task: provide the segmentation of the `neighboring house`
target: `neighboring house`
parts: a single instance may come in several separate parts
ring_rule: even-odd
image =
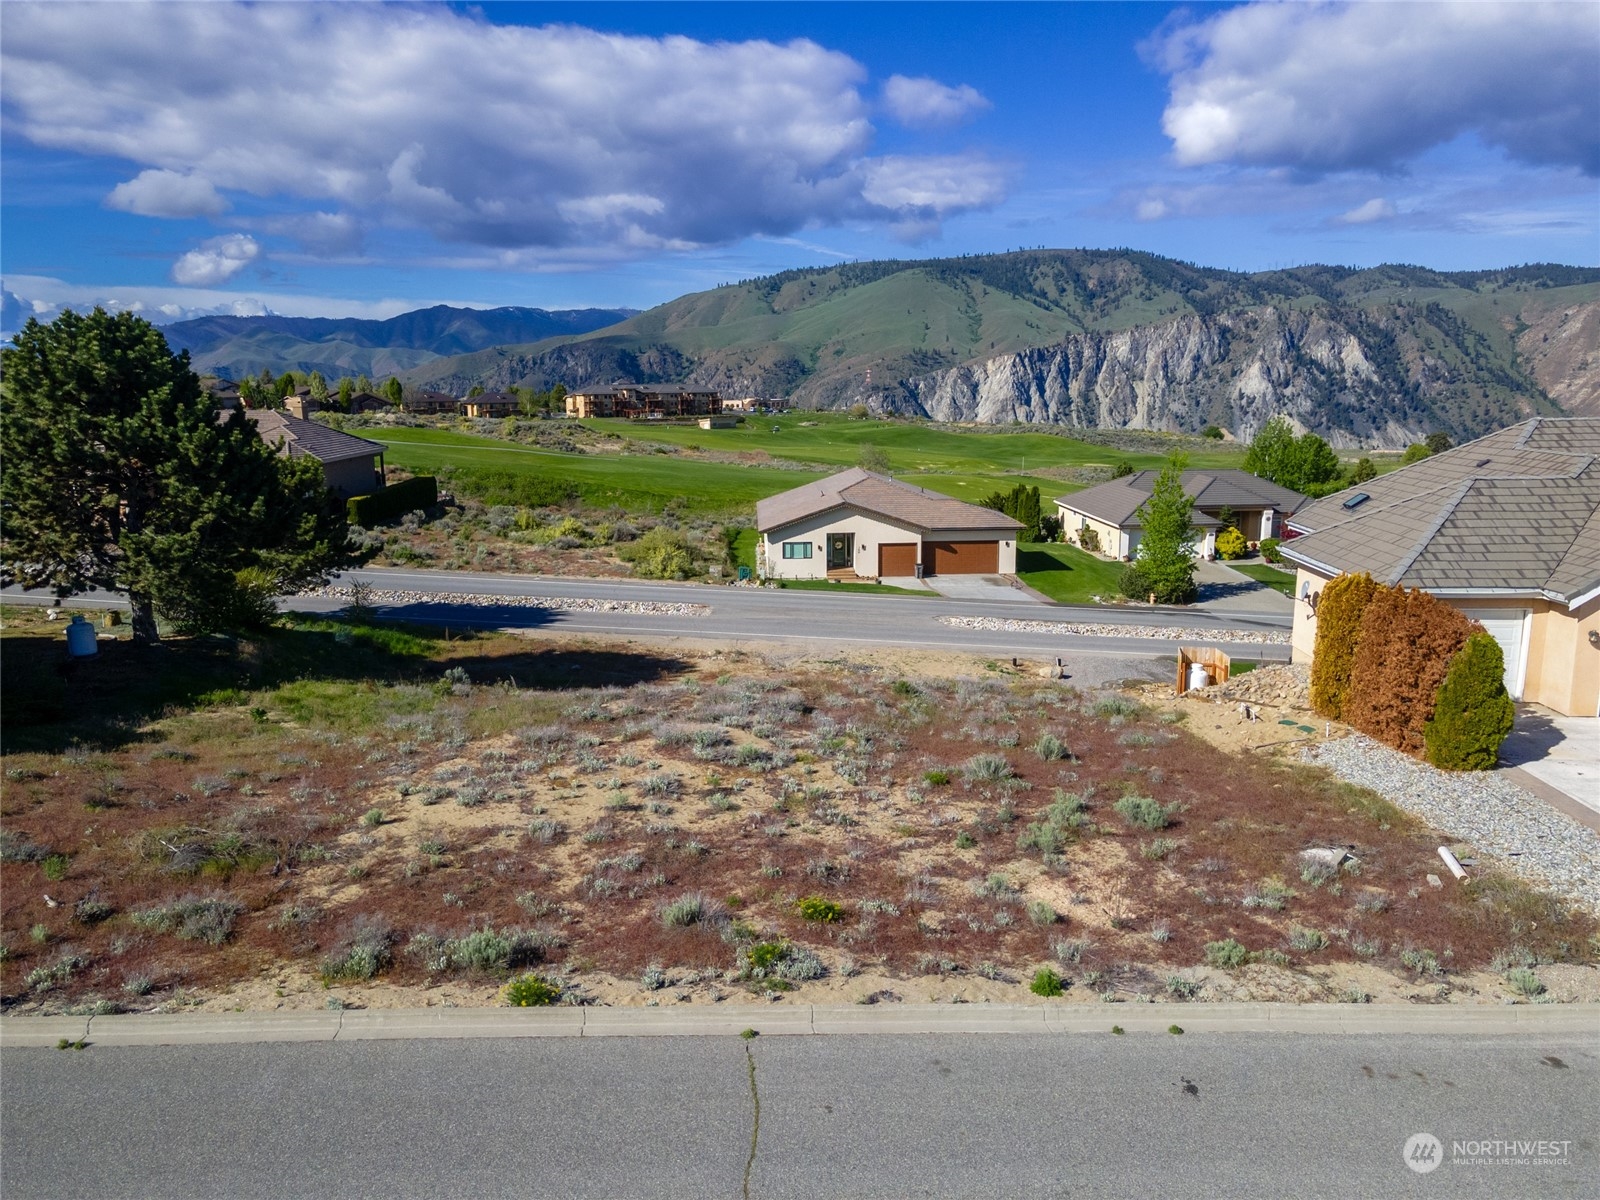
[[[396,407],[386,398],[367,391],[353,393],[350,399],[348,413],[356,414],[393,413]]]
[[[476,396],[470,396],[461,402],[465,415],[471,418],[502,418],[515,415],[519,412],[521,402],[520,397],[504,392],[482,392]]]
[[[717,391],[670,384],[639,384],[618,382],[608,387],[584,388],[568,392],[564,400],[568,417],[587,418],[619,417],[633,419],[654,419],[716,415],[721,414],[723,402]]]
[[[1569,716],[1600,715],[1600,418],[1536,418],[1308,504],[1290,520],[1291,529],[1300,535],[1279,550],[1298,569],[1293,644],[1294,661],[1310,661],[1314,652],[1317,602],[1324,584],[1341,573],[1367,572],[1381,584],[1424,589],[1484,625],[1505,653],[1505,685],[1513,698],[1536,702]]]
[[[1215,538],[1224,526],[1226,516],[1250,543],[1283,536],[1284,520],[1310,502],[1304,495],[1237,469],[1185,471],[1180,478],[1185,492],[1193,499],[1193,522],[1199,533],[1194,549],[1199,558],[1215,557]],[[1084,526],[1099,534],[1101,552],[1116,559],[1134,558],[1143,532],[1137,511],[1149,499],[1160,471],[1145,470],[1056,499],[1065,534],[1075,540]]]
[[[1002,514],[855,467],[763,500],[757,503],[757,527],[763,537],[758,547],[760,574],[777,579],[868,578],[976,574],[1015,574],[1017,535],[1022,523]]]
[[[423,390],[406,394],[401,407],[405,413],[413,415],[428,415],[451,414],[458,412],[460,403],[454,396],[435,391]]]
[[[382,458],[385,448],[382,444],[358,437],[282,412],[270,410],[251,410],[246,413],[264,440],[277,446],[279,453],[290,458],[308,456],[321,461],[328,487],[342,497],[366,495],[382,489],[384,482]]]

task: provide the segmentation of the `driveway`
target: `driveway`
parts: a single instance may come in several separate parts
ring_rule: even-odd
[[[945,576],[927,576],[922,582],[932,590],[946,597],[971,602],[995,602],[1037,605],[1048,603],[1036,594],[999,576],[955,575]]]
[[[1502,745],[1500,755],[1502,769],[1525,773],[1600,816],[1600,718],[1562,716],[1540,705],[1518,704],[1515,728]]]
[[[1195,578],[1199,588],[1199,597],[1194,606],[1208,611],[1283,617],[1292,616],[1293,604],[1291,598],[1232,569],[1220,562],[1200,560],[1197,564]]]

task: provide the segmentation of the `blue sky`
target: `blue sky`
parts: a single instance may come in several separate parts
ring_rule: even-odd
[[[987,253],[1019,247],[1131,247],[1213,266],[1251,270],[1313,262],[1365,265],[1391,260],[1462,270],[1536,261],[1600,263],[1600,8],[1590,3],[1134,4],[500,4],[456,6],[12,3],[0,8],[0,170],[6,329],[24,312],[104,301],[169,319],[215,311],[384,316],[427,304],[645,307],[722,282],[849,259]]]

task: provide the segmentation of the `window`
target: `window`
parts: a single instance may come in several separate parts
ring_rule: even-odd
[[[782,546],[782,558],[787,559],[812,559],[812,545],[808,542],[784,542]]]

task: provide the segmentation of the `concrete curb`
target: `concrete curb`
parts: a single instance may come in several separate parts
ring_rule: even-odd
[[[207,1014],[162,1014],[83,1017],[11,1017],[0,1019],[0,1049],[54,1047],[62,1038],[103,1046],[137,1046],[422,1039],[650,1036],[732,1036],[750,1028],[765,1036],[1049,1033],[1066,1035],[1109,1034],[1114,1025],[1130,1033],[1166,1033],[1172,1024],[1196,1034],[1505,1035],[1600,1036],[1600,1005],[1521,1005],[1477,1008],[1240,1004],[1001,1005],[995,1004],[720,1006],[716,1009],[565,1007],[542,1009],[435,1009]]]

